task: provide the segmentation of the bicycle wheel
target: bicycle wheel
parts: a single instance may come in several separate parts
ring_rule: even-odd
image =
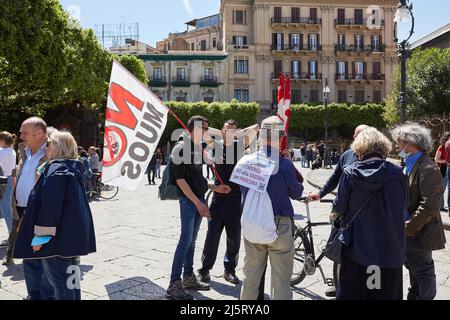
[[[106,185],[102,183],[101,183],[98,188],[98,193],[100,197],[101,198],[107,200],[113,199],[118,193],[119,191],[119,187],[112,186],[110,185]]]
[[[306,234],[295,224],[295,233],[294,238],[295,252],[293,268],[293,272],[291,278],[291,286],[297,285],[303,281],[306,277],[306,273],[304,269],[304,264],[306,257],[311,254],[311,250],[309,240]]]

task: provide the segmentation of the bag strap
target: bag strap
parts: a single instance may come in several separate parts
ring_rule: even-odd
[[[348,222],[346,226],[340,229],[342,231],[347,230],[353,222],[359,215],[367,205],[371,199],[372,199],[375,194],[379,189],[375,190],[377,191],[372,192],[365,202],[364,203],[357,212],[353,215],[352,219]]]

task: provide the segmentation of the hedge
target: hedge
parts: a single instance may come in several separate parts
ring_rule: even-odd
[[[257,103],[240,103],[233,101],[231,103],[215,102],[211,103],[201,102],[188,103],[184,102],[174,102],[172,101],[165,104],[186,124],[190,117],[197,115],[205,116],[209,121],[210,126],[218,129],[222,128],[225,121],[231,119],[236,120],[241,128],[244,128],[253,125],[258,122],[259,106]],[[161,141],[161,145],[165,145],[170,139],[173,131],[181,127],[174,117],[169,114],[168,122]]]
[[[350,138],[354,130],[358,125],[363,124],[376,127],[381,129],[386,127],[386,122],[383,116],[386,106],[377,104],[355,105],[332,103],[327,106],[329,129],[330,133],[334,128],[338,131],[340,136]],[[291,108],[291,130],[299,136],[311,138],[323,138],[325,108],[323,105],[319,106],[301,105],[293,105]]]

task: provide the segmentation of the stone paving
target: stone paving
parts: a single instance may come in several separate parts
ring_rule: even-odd
[[[178,203],[174,201],[161,201],[157,199],[157,186],[147,186],[143,183],[137,192],[121,191],[115,200],[92,202],[92,208],[96,230],[98,252],[81,259],[82,277],[82,298],[88,300],[154,300],[165,299],[165,290],[168,285],[173,255],[179,235],[180,224]],[[210,299],[231,300],[238,299],[241,287],[224,282],[222,261],[225,249],[225,239],[223,235],[215,268],[211,271],[212,279],[212,291],[193,293],[196,298],[204,300]],[[7,268],[0,266],[1,279],[0,300],[18,300],[26,296],[26,291],[21,262],[16,260],[16,265]],[[307,277],[302,283],[293,289],[294,300],[318,300],[327,299],[324,294],[328,287],[324,283],[318,270],[315,275]],[[437,272],[438,292],[437,299],[450,300],[450,248],[434,254]],[[330,208],[330,204],[312,203],[311,210],[315,221],[327,221]],[[195,269],[199,269],[202,250],[206,235],[207,223],[203,220],[196,247],[195,260]],[[328,235],[329,227],[318,227],[313,230],[316,247],[320,249]],[[299,224],[303,224],[305,219],[305,206],[300,203],[295,203],[296,219]],[[332,277],[332,264],[326,259],[322,264],[326,277]],[[242,269],[244,253],[242,248],[237,274],[242,279]],[[0,239],[6,239],[7,235],[4,223],[0,222]],[[266,293],[270,292],[270,281],[269,276],[266,285]],[[5,248],[0,248],[0,259],[5,255]],[[407,271],[404,276],[406,292],[408,280]],[[315,191],[313,187],[306,185],[306,192]],[[310,171],[302,170],[305,176]],[[446,232],[447,238],[450,239],[450,232]]]

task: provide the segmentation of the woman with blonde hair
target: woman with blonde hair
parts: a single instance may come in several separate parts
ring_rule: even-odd
[[[92,216],[84,186],[83,166],[78,159],[78,147],[72,135],[67,132],[56,132],[51,134],[47,142],[47,162],[36,185],[30,195],[25,215],[21,224],[13,257],[23,259],[41,259],[42,264],[45,275],[54,289],[57,300],[81,300],[80,281],[80,272],[77,262],[77,257],[87,255],[96,251],[95,236]]]
[[[374,128],[369,127],[359,134],[351,147],[360,160],[346,168],[340,180],[338,192],[334,206],[338,216],[337,225],[341,231],[336,238],[343,242],[341,260],[341,266],[337,291],[337,300],[403,300],[403,284],[402,269],[405,257],[404,243],[407,208],[407,182],[401,168],[385,160],[392,147],[392,143],[381,133]],[[374,272],[379,276],[374,278]]]
[[[4,191],[3,196],[0,193],[0,218],[4,218],[8,229],[8,233],[10,233],[12,228],[13,215],[12,202],[12,193],[14,182],[14,177],[16,169],[16,153],[14,147],[16,140],[16,135],[10,133],[5,131],[6,132],[0,132],[0,168],[3,173],[2,174],[7,177],[8,181],[6,187]],[[1,246],[8,246],[8,241],[1,242]]]

